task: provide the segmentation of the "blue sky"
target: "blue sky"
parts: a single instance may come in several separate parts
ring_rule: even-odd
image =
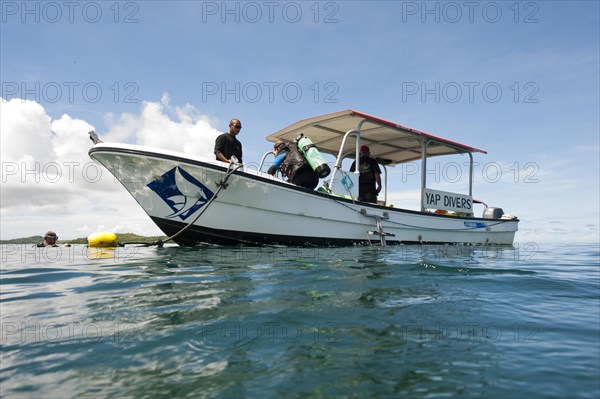
[[[391,1],[224,2],[174,1],[20,2],[2,1],[1,40],[2,239],[39,234],[51,228],[60,231],[61,238],[75,238],[100,230],[154,234],[159,232],[123,189],[106,175],[99,181],[81,175],[95,171],[88,168],[86,128],[94,128],[104,139],[170,148],[210,156],[215,134],[226,129],[230,117],[241,118],[244,127],[240,135],[246,162],[258,162],[270,146],[263,137],[300,119],[351,108],[489,151],[476,157],[474,196],[493,206],[498,206],[522,219],[517,242],[575,241],[598,242],[599,208],[600,11],[598,1],[395,2]],[[397,205],[417,209],[418,175],[412,176],[410,168],[397,168],[388,175],[390,200]],[[452,190],[453,170],[437,158],[429,179],[439,181],[438,188]],[[456,191],[465,189],[464,177]],[[466,160],[448,160],[460,165]]]

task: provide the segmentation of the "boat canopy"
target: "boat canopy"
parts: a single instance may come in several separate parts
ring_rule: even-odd
[[[426,157],[477,152],[486,153],[486,151],[436,136],[354,110],[345,110],[337,112],[301,120],[277,132],[267,136],[267,140],[273,142],[280,140],[291,142],[302,133],[312,141],[320,151],[336,156],[354,156],[356,145],[354,140],[344,140],[348,132],[355,132],[359,137],[360,145],[369,145],[371,156],[388,165],[394,165],[421,159],[425,148]]]

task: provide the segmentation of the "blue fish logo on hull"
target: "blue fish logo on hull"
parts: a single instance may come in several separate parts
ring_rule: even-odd
[[[154,191],[174,212],[166,217],[168,218],[174,218],[178,217],[184,221],[202,207],[214,196],[213,192],[183,169],[177,166],[163,174],[161,177],[148,184],[147,187]]]

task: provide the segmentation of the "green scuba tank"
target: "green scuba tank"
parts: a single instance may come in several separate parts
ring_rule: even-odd
[[[310,165],[313,170],[315,171],[319,178],[324,178],[330,174],[330,168],[327,164],[325,160],[310,139],[306,137],[301,136],[297,142],[298,148]]]

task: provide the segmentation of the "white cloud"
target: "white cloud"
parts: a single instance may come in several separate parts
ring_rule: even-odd
[[[42,106],[32,101],[24,101],[16,99],[6,102],[1,98],[0,113],[2,117],[0,121],[1,152],[2,162],[30,162],[34,160],[41,162],[45,162],[54,158],[53,150],[51,140],[51,119],[45,112]]]
[[[199,114],[197,110],[190,104],[180,107],[172,107],[169,103],[168,95],[164,94],[160,102],[144,102],[140,115],[123,114],[117,121],[109,120],[109,132],[103,137],[103,141],[130,142],[142,145],[183,152],[208,157],[213,157],[214,140],[220,132],[211,126],[210,120],[206,117]]]
[[[0,99],[1,128],[2,182],[0,215],[2,219],[0,234],[3,239],[39,235],[50,229],[57,231],[62,239],[82,237],[96,231],[132,232],[145,235],[161,233],[134,200],[106,170],[89,158],[88,151],[92,144],[87,133],[95,128],[86,121],[65,114],[55,121],[49,116],[41,105],[33,101],[14,99],[8,101]],[[156,147],[203,156],[211,157],[215,138],[220,132],[211,126],[210,120],[189,104],[179,107],[170,106],[168,96],[164,95],[160,102],[144,102],[140,114],[106,115],[108,132],[97,132],[105,142],[125,142]]]

